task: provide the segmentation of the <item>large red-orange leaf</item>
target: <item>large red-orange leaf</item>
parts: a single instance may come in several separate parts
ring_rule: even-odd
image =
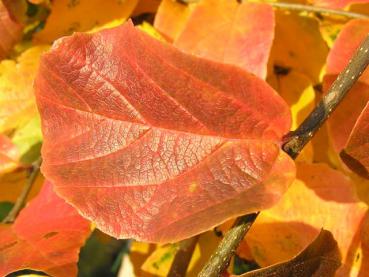
[[[94,221],[98,228],[116,237],[124,238],[131,237],[147,241],[163,242],[179,240],[204,231],[232,217],[271,206],[281,197],[294,177],[294,163],[280,148],[281,137],[289,130],[290,122],[289,109],[277,93],[262,80],[236,67],[206,60],[182,53],[171,46],[160,42],[133,27],[131,22],[120,27],[93,34],[78,34],[58,41],[50,52],[43,57],[36,83],[36,97],[41,115],[44,138],[42,153],[44,159],[42,172],[54,182],[56,191],[88,218]]]
[[[30,269],[42,271],[52,276],[59,277],[64,277],[76,276],[77,272],[77,264],[79,250],[89,233],[89,223],[78,214],[73,207],[67,204],[53,192],[52,185],[46,181],[38,196],[27,205],[21,212],[13,225],[0,225],[0,275],[4,276],[12,272],[24,269]]]
[[[2,59],[6,57],[16,43],[20,41],[22,34],[22,27],[19,23],[14,21],[10,16],[7,9],[6,8],[2,2],[1,0],[0,3],[0,59]]]
[[[341,157],[352,170],[365,177],[369,179],[369,105],[368,102],[358,119],[352,131],[347,144],[343,152],[341,152]]]
[[[266,78],[267,63],[274,36],[274,13],[271,5],[256,3],[251,3],[245,2],[241,4],[235,0],[202,0],[195,8],[191,14],[182,32],[174,43],[177,47],[189,53],[226,63],[236,65],[262,78]]]
[[[19,152],[17,147],[13,144],[9,138],[2,134],[0,134],[0,174],[6,173],[11,171],[17,167],[18,166]]]
[[[369,100],[369,70],[366,70],[345,98],[334,112],[328,121],[329,130],[335,150],[339,152],[343,149],[346,144],[353,127],[361,111]],[[327,61],[327,74],[325,77],[324,82],[325,90],[327,90],[330,85],[338,75],[345,67],[349,62],[354,52],[360,44],[365,38],[369,32],[369,20],[353,20],[347,23],[339,35],[329,54]],[[362,49],[363,52],[369,49]]]

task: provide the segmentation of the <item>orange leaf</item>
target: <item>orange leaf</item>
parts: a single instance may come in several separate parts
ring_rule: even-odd
[[[174,45],[184,51],[195,55],[230,64],[236,65],[262,78],[266,78],[267,63],[274,36],[274,13],[272,7],[266,4],[252,3],[245,2],[241,4],[235,0],[203,0],[195,7],[179,37],[175,40]]]
[[[233,66],[217,63],[185,54],[171,46],[158,41],[133,27],[130,22],[120,27],[91,34],[78,34],[60,41],[42,60],[39,73],[35,83],[38,106],[41,114],[44,139],[42,153],[44,161],[42,169],[44,174],[53,181],[57,192],[79,209],[82,214],[96,222],[97,227],[116,237],[123,238],[132,237],[146,241],[165,242],[180,240],[207,230],[235,216],[272,206],[279,199],[294,178],[294,163],[280,148],[282,136],[290,129],[290,114],[287,106],[277,93],[257,77]]]
[[[0,275],[3,276],[15,271],[26,269],[30,269],[43,271],[52,276],[64,277],[76,276],[77,272],[77,265],[79,249],[83,244],[89,233],[89,223],[84,219],[70,206],[61,199],[53,192],[51,184],[46,182],[39,195],[21,212],[13,225],[0,225]]]

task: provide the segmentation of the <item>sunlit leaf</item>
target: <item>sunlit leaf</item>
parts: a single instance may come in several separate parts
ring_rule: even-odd
[[[76,31],[87,31],[94,28],[112,21],[115,19],[127,19],[134,9],[138,1],[139,0],[127,0],[123,1],[111,0],[80,0],[76,1],[66,0],[56,0],[52,2],[51,13],[47,20],[46,24],[43,30],[35,35],[35,40],[48,43],[62,36],[69,35]]]
[[[167,0],[162,0],[155,17],[154,26],[168,41],[172,42],[178,38],[184,28],[193,9],[196,5],[191,4],[187,5],[179,1]]]
[[[79,248],[83,245],[85,239],[89,233],[89,223],[79,215],[72,207],[67,204],[54,193],[50,183],[46,183],[40,193],[20,214],[13,225],[0,225],[0,273],[2,276],[21,269],[32,269],[45,272],[53,276],[68,277],[76,275]]]
[[[10,172],[19,166],[19,151],[16,145],[13,144],[9,138],[4,135],[0,134],[0,175],[5,173]]]
[[[42,154],[44,159],[42,172],[53,181],[57,192],[75,206],[85,216],[95,222],[97,227],[115,237],[122,238],[133,237],[144,241],[167,242],[180,240],[207,230],[235,216],[269,207],[279,199],[294,178],[294,163],[279,147],[283,135],[290,129],[289,109],[280,96],[259,78],[236,67],[201,59],[181,52],[169,45],[161,43],[127,23],[121,27],[92,34],[77,34],[59,41],[49,53],[44,55],[36,83],[36,94],[41,115],[44,140]],[[93,45],[104,45],[93,50]],[[175,75],[175,82],[168,80]]]
[[[184,28],[178,37],[174,42],[175,46],[186,52],[217,61],[226,63],[236,65],[262,78],[266,78],[267,63],[274,36],[274,13],[272,7],[266,4],[250,3],[245,2],[241,4],[235,0],[203,0],[195,7],[188,20]]]
[[[366,177],[364,178],[369,178],[369,104],[367,104],[362,112],[358,118],[348,140],[347,145],[341,153],[341,157],[352,170],[356,172],[360,175]]]
[[[0,47],[0,60],[6,57],[12,49],[14,45],[20,41],[22,36],[22,29],[23,29],[22,25],[11,18],[4,4],[0,0],[0,42],[1,40]]]
[[[326,164],[316,164],[298,163],[297,178],[279,203],[271,209],[261,213],[246,238],[255,259],[262,266],[270,265],[290,259],[307,246],[312,239],[316,236],[321,228],[331,231],[338,243],[344,265],[339,269],[344,272],[350,268],[349,260],[351,253],[351,248],[355,242],[354,239],[356,234],[361,232],[361,223],[367,210],[366,206],[358,200],[351,180],[341,172],[331,169]]]
[[[24,52],[16,61],[10,60],[5,60],[0,63],[0,133],[14,129],[28,122],[30,118],[37,115],[37,108],[35,102],[33,87],[33,82],[38,66],[40,55],[49,48],[46,46],[35,46]]]
[[[326,57],[328,53],[328,48],[319,31],[319,23],[316,19],[307,17],[302,17],[295,13],[287,13],[283,11],[275,11],[276,15],[276,19],[275,37],[270,55],[271,55],[269,62],[269,72],[272,72],[274,66],[278,66],[295,70],[298,72],[308,76],[314,85],[319,82],[321,72],[325,63]]]
[[[304,250],[291,260],[268,267],[257,270],[240,275],[242,277],[267,277],[278,276],[283,277],[287,276],[300,277],[321,276],[328,277],[336,277],[335,273],[341,264],[341,259],[339,249],[337,243],[330,232],[322,230],[316,239],[307,246]]]

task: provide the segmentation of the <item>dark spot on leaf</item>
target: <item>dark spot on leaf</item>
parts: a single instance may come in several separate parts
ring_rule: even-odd
[[[275,74],[277,75],[281,75],[283,76],[288,75],[291,70],[292,69],[288,67],[284,67],[279,65],[274,65],[274,68],[273,69]]]
[[[357,253],[356,257],[355,258],[356,262],[359,261],[360,257],[360,253]]]
[[[50,232],[46,234],[43,236],[45,239],[48,239],[58,234],[58,232]]]
[[[17,241],[13,241],[15,242],[12,242],[3,246],[0,248],[0,252],[10,248],[16,245],[17,243]]]

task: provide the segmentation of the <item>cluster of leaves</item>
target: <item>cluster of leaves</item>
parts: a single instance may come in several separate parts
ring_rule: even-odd
[[[369,32],[369,0],[317,0],[302,4],[334,10],[319,13],[273,8],[273,3],[224,0],[177,1],[130,0],[3,0],[0,5],[0,219],[4,219],[19,196],[42,152],[42,170],[37,175],[20,214],[12,224],[0,224],[0,276],[27,269],[39,271],[55,276],[108,276],[152,276],[167,276],[178,247],[177,241],[199,235],[188,270],[188,276],[196,276],[237,216],[262,210],[237,252],[237,262],[231,263],[228,274],[242,273],[254,265],[262,268],[242,276],[334,276],[367,276],[369,272],[368,206],[369,196],[369,69],[365,72],[323,127],[294,162],[281,148],[289,131],[296,129],[348,63],[356,49]],[[363,19],[351,19],[352,14],[340,15],[334,11],[354,11]]]

